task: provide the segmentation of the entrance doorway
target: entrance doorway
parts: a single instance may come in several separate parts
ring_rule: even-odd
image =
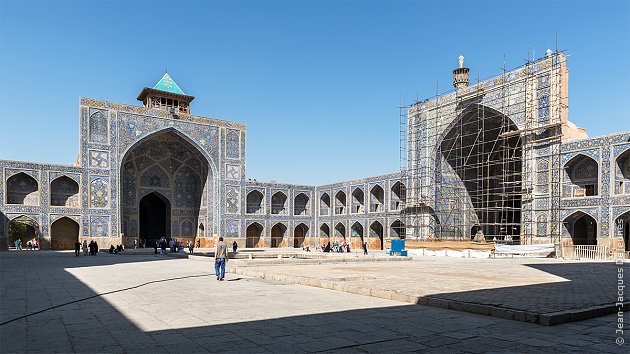
[[[167,198],[157,192],[152,192],[141,199],[139,204],[140,220],[140,238],[146,240],[148,245],[153,245],[153,242],[158,240],[163,237],[170,239],[171,234],[170,230],[171,206]]]

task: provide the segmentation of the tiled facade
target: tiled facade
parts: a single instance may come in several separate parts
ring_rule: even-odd
[[[389,198],[390,187],[401,175],[392,174],[319,187],[254,181],[245,179],[245,125],[197,116],[171,115],[166,111],[82,98],[79,107],[81,131],[79,164],[75,166],[0,160],[0,235],[2,247],[7,247],[9,223],[16,218],[27,218],[36,230],[42,249],[50,249],[53,224],[64,217],[78,223],[80,239],[95,240],[103,247],[123,242],[130,246],[139,235],[139,202],[142,197],[156,192],[171,205],[169,232],[171,236],[182,240],[195,239],[202,246],[212,246],[219,235],[231,238],[245,246],[248,227],[255,223],[262,227],[256,247],[272,246],[272,234],[281,247],[305,247],[329,240],[320,233],[321,225],[344,225],[350,238],[353,223],[359,222],[368,238],[371,222],[383,224],[383,231],[369,240],[373,247],[380,247],[398,210],[390,209],[390,199],[383,200],[380,208],[371,213],[368,208],[369,189],[377,185],[383,188],[385,198]],[[366,208],[352,213],[349,206],[339,214],[319,215],[320,194],[343,191],[349,195],[357,188],[364,190]],[[248,211],[248,196],[256,190],[262,197],[260,210]],[[276,230],[283,230],[281,238]],[[355,237],[359,237],[355,224]]]

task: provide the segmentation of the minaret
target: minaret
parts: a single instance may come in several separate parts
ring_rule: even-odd
[[[461,54],[458,58],[458,68],[453,71],[453,85],[456,90],[462,89],[468,87],[469,83],[469,68],[464,67],[464,58]]]

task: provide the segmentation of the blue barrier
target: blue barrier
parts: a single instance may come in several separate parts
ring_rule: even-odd
[[[392,256],[396,254],[398,254],[401,256],[407,256],[407,250],[405,250],[405,242],[404,238],[399,240],[391,240],[391,248],[388,255]]]

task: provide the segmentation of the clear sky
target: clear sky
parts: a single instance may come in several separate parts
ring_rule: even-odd
[[[247,125],[247,178],[293,183],[320,184],[393,172],[399,170],[399,97],[426,98],[452,88],[452,73],[460,53],[465,56],[473,78],[499,74],[505,57],[509,69],[523,64],[529,50],[540,58],[548,47],[554,48],[557,31],[560,49],[568,50],[570,77],[570,119],[594,136],[630,130],[630,113],[626,105],[630,96],[630,1],[426,2],[422,1],[264,2],[157,1],[88,1],[0,1],[0,159],[74,164],[78,151],[78,97],[88,97],[130,104],[141,104],[134,99],[144,86],[153,86],[166,70],[186,93],[196,97],[191,108],[193,114],[241,122]]]

